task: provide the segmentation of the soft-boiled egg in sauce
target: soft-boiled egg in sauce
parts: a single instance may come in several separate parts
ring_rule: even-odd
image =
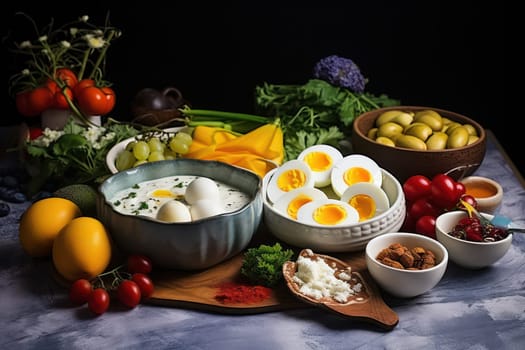
[[[299,188],[288,192],[282,195],[274,205],[274,208],[280,212],[285,216],[295,220],[297,219],[297,213],[300,208],[307,203],[317,200],[322,199],[326,199],[327,195],[321,190],[314,187],[307,187],[305,188]]]
[[[338,196],[342,196],[343,192],[350,186],[356,183],[363,182],[372,183],[379,187],[382,185],[382,174],[381,169],[375,161],[366,156],[358,154],[352,154],[345,157],[334,165],[331,174],[331,185],[334,191]]]
[[[350,186],[346,189],[341,197],[341,201],[349,204],[356,209],[359,215],[359,221],[366,221],[386,211],[389,207],[389,200],[383,189],[371,183],[365,182],[361,182]]]
[[[306,163],[312,171],[313,173],[315,183],[315,187],[323,187],[329,185],[331,181],[331,173],[332,169],[336,163],[343,159],[343,156],[339,150],[332,146],[324,144],[310,146],[304,150],[298,155],[297,159]]]
[[[192,220],[191,214],[189,208],[183,203],[177,200],[171,200],[164,203],[159,209],[157,213],[156,218],[161,221],[173,223],[176,222],[188,222]]]
[[[317,200],[307,203],[300,207],[297,214],[297,221],[310,225],[327,226],[333,227],[338,226],[346,226],[354,224],[359,221],[359,214],[354,208],[347,203],[334,199],[320,199],[322,200]]]
[[[272,203],[276,203],[280,197],[286,193],[298,188],[314,187],[314,176],[308,165],[302,161],[295,159],[286,162],[279,167],[277,169],[268,183],[266,195]]]

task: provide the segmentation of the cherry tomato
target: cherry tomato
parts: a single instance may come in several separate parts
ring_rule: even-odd
[[[465,194],[461,196],[461,200],[465,201],[466,202],[476,209],[478,208],[478,204],[476,198],[471,195],[469,195]],[[460,201],[457,205],[458,208],[461,209],[465,209],[465,208]]]
[[[415,231],[415,225],[416,219],[412,217],[408,212],[403,223],[402,227],[402,231],[407,232],[411,232]]]
[[[442,209],[437,207],[432,203],[430,198],[420,198],[413,202],[408,209],[408,212],[410,216],[417,220],[419,218],[426,215],[430,215],[436,217],[441,213]]]
[[[32,140],[33,140],[41,136],[43,133],[42,129],[38,127],[30,127],[29,130],[29,139]]]
[[[146,274],[140,273],[134,273],[132,276],[131,280],[133,281],[139,286],[142,300],[147,299],[153,294],[154,290],[154,286],[152,281]]]
[[[128,272],[132,273],[138,273],[149,274],[152,270],[152,264],[151,259],[143,255],[137,254],[134,255],[132,255],[128,256],[127,261],[127,268]]]
[[[81,305],[87,302],[93,290],[91,283],[86,279],[77,279],[71,286],[69,292],[69,297],[72,303],[76,305]]]
[[[115,93],[112,89],[108,87],[104,87],[100,88],[95,86],[88,86],[82,89],[77,89],[78,93],[76,97],[80,110],[87,115],[105,115],[111,111],[115,105],[116,99]]]
[[[421,175],[413,175],[406,180],[403,185],[403,190],[405,197],[407,201],[412,202],[419,198],[426,197],[430,196],[431,192],[431,180],[425,176]]]
[[[431,185],[431,190],[432,202],[436,205],[444,209],[450,209],[454,207],[457,203],[460,197],[457,191],[456,181],[451,177],[445,174],[438,174],[433,177]]]
[[[416,233],[417,233],[436,239],[435,228],[436,221],[436,217],[429,215],[424,215],[417,220],[415,225],[415,229]]]
[[[117,296],[119,301],[124,305],[130,308],[133,308],[138,305],[141,299],[141,291],[137,283],[131,280],[123,280],[119,285],[117,289]]]
[[[110,301],[110,297],[108,293],[105,289],[101,288],[97,288],[93,290],[88,299],[88,307],[90,311],[97,315],[103,314],[109,307]]]

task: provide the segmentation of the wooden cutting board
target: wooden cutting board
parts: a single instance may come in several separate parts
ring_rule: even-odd
[[[243,259],[243,252],[232,258],[208,269],[200,271],[158,270],[151,275],[156,289],[147,303],[166,306],[186,308],[231,314],[247,314],[262,313],[290,309],[312,307],[312,305],[297,297],[291,292],[284,280],[280,285],[272,289],[270,297],[260,302],[248,304],[244,303],[225,304],[215,298],[220,285],[229,282],[237,282],[246,284],[240,272]],[[370,322],[386,329],[392,329],[398,324],[398,316],[384,301],[379,290],[367,270],[365,261],[364,252],[328,254],[352,266],[352,271],[358,272],[364,280],[369,288],[369,297],[366,303],[356,304],[338,313],[343,316]],[[249,247],[255,247],[261,244],[273,245],[278,240],[274,237],[263,227],[254,237]],[[297,254],[300,249],[288,246],[282,242],[278,242],[285,248],[293,249]]]

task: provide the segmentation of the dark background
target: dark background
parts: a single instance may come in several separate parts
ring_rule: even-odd
[[[525,174],[525,162],[518,149],[511,146],[519,137],[519,128],[513,127],[506,113],[505,90],[505,1],[490,2],[486,5],[476,1],[451,2],[425,1],[319,1],[313,5],[260,2],[245,1],[235,5],[231,4],[210,5],[205,2],[156,1],[124,2],[113,3],[108,1],[68,2],[58,0],[50,2],[19,1],[2,7],[2,27],[4,35],[10,30],[20,31],[21,21],[12,15],[17,11],[24,11],[33,17],[39,26],[47,24],[52,16],[59,25],[87,13],[92,22],[101,24],[109,10],[112,25],[122,30],[124,36],[114,41],[108,52],[107,78],[117,93],[117,106],[110,116],[123,120],[131,120],[130,105],[135,94],[144,87],[160,88],[176,86],[195,108],[224,110],[236,112],[253,112],[255,86],[266,82],[274,84],[302,84],[312,77],[313,66],[321,58],[334,54],[353,59],[369,80],[365,90],[375,94],[385,93],[407,105],[418,105],[446,109],[471,117],[493,132],[521,172]],[[0,118],[1,125],[10,125],[25,121],[16,113],[13,100],[8,96],[6,86],[3,105],[8,107]],[[14,72],[17,64],[3,47],[2,62],[8,62],[4,82]]]

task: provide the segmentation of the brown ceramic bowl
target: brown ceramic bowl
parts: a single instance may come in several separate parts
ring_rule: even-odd
[[[480,165],[485,155],[486,149],[486,133],[483,127],[474,120],[457,113],[432,107],[412,106],[395,106],[378,109],[363,114],[354,119],[351,140],[354,153],[359,153],[371,157],[383,168],[390,172],[402,183],[412,175],[424,175],[430,178],[439,173],[447,173],[457,180],[461,177],[471,175]],[[400,110],[408,112],[415,112],[428,109],[436,111],[443,117],[462,124],[470,124],[476,129],[479,139],[471,144],[458,148],[439,150],[418,150],[389,146],[377,142],[367,136],[368,131],[373,127],[378,116],[388,110]]]

